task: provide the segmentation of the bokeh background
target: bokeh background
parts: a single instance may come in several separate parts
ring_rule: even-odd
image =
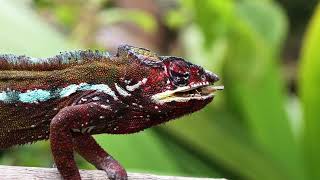
[[[100,135],[95,137],[101,145],[131,172],[149,172],[158,174],[209,177],[220,177],[243,180],[251,179],[258,180],[270,179],[274,180],[287,179],[293,180],[320,179],[320,115],[320,14],[320,8],[315,0],[262,0],[258,1],[252,0],[53,0],[0,0],[0,53],[24,54],[29,56],[44,57],[52,56],[62,51],[74,49],[100,49],[115,52],[118,45],[125,43],[151,49],[162,55],[172,55],[181,56],[214,72],[222,78],[219,84],[225,85],[225,91],[219,92],[213,103],[201,111],[192,115],[140,133],[131,135]],[[48,142],[41,142],[31,145],[16,147],[1,152],[0,164],[11,165],[51,167],[53,163]],[[80,168],[93,169],[91,165],[77,155],[77,160]]]

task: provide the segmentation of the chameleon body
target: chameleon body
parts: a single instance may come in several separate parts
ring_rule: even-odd
[[[81,180],[73,155],[74,150],[99,169],[105,170],[110,179],[127,179],[127,174],[123,167],[97,144],[91,135],[104,133],[113,134],[125,134],[134,133],[164,122],[174,119],[201,109],[213,100],[214,92],[224,87],[212,86],[219,79],[216,75],[198,66],[188,62],[181,58],[170,56],[159,56],[146,49],[125,45],[118,47],[118,53],[112,56],[105,52],[87,50],[62,53],[51,58],[37,59],[24,56],[6,55],[0,55],[0,150],[14,146],[49,139],[55,164],[63,178],[67,180]]]

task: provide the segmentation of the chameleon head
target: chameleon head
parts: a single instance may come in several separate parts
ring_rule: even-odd
[[[200,66],[190,63],[182,58],[170,56],[158,56],[146,49],[129,46],[126,46],[126,55],[131,56],[130,59],[140,64],[142,68],[140,69],[148,69],[148,75],[144,79],[144,83],[140,86],[141,93],[140,95],[144,97],[148,111],[153,114],[160,113],[165,114],[171,118],[175,118],[199,110],[213,100],[215,91],[225,88],[222,86],[214,86],[214,83],[219,80],[218,76]]]
[[[224,86],[213,86],[213,84],[219,80],[218,76],[211,72],[207,70],[205,70],[200,66],[188,62],[181,58],[173,57],[161,57],[163,62],[164,71],[166,82],[165,88],[161,88],[160,92],[154,94],[151,98],[156,104],[179,103],[176,105],[184,106],[188,106],[193,104],[198,101],[204,102],[208,102],[212,100],[214,96],[214,92],[218,90],[222,90]]]

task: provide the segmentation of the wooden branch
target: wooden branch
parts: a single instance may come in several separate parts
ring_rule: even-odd
[[[13,180],[57,180],[62,179],[56,168],[44,168],[32,167],[10,166],[6,166],[0,165],[0,179]],[[201,178],[184,177],[170,176],[162,176],[150,174],[138,173],[128,173],[128,180],[226,180],[224,179]],[[104,171],[98,170],[80,170],[80,175],[81,173],[82,180],[108,180]]]

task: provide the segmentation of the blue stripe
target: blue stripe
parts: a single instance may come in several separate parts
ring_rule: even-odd
[[[51,99],[67,97],[79,91],[95,90],[106,93],[107,94],[114,98],[114,100],[117,100],[118,98],[109,86],[105,84],[92,84],[83,83],[79,84],[72,84],[64,88],[57,89],[53,91],[40,89],[30,90],[24,93],[13,90],[9,90],[0,92],[0,101],[7,103],[23,102],[24,103],[34,103],[43,102]]]

